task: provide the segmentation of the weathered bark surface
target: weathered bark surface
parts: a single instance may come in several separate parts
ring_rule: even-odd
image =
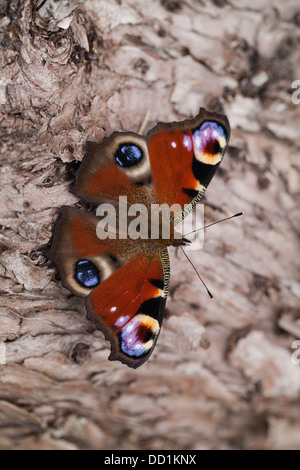
[[[255,1],[157,0],[150,2],[127,0],[48,1],[35,3],[21,0],[0,1],[0,101],[1,105],[0,242],[0,338],[5,344],[7,365],[0,365],[0,447],[22,449],[155,449],[300,448],[300,365],[292,364],[292,342],[300,338],[299,313],[299,224],[300,157],[299,148],[300,105],[292,104],[292,82],[300,77],[300,0]],[[211,302],[191,267],[181,253],[171,255],[171,286],[164,325],[154,354],[138,371],[108,360],[109,345],[85,316],[84,302],[63,289],[53,264],[45,257],[61,205],[81,205],[68,189],[84,153],[85,140],[99,141],[114,130],[138,130],[146,115],[146,130],[159,121],[179,120],[196,114],[200,106],[227,113],[233,130],[229,151],[206,194],[206,223],[243,210],[245,217],[207,229],[204,250],[189,253],[216,298]]]

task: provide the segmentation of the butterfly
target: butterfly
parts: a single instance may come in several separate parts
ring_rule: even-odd
[[[73,192],[80,198],[97,208],[96,214],[65,206],[56,227],[49,256],[57,265],[64,286],[73,293],[86,299],[87,315],[104,334],[111,344],[110,360],[117,360],[136,369],[148,359],[154,348],[161,329],[169,285],[170,267],[167,247],[183,245],[189,242],[184,238],[176,238],[175,226],[191,212],[203,194],[223,158],[230,137],[230,127],[227,117],[201,108],[199,113],[194,119],[170,123],[159,123],[144,137],[131,132],[115,132],[101,143],[88,142],[86,154],[77,172]],[[176,207],[176,212],[169,218],[170,236],[162,237],[164,222],[160,218],[155,237],[147,224],[151,207],[159,207],[163,204]],[[136,207],[141,208],[144,223],[140,223],[140,237],[130,237],[126,231],[134,220],[128,216],[131,207]],[[112,217],[104,230],[105,236],[99,237],[99,225],[98,209],[110,207],[114,209]]]

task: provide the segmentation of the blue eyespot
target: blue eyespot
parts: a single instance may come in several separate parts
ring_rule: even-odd
[[[143,153],[141,149],[141,148],[136,145],[129,143],[125,143],[127,144],[121,144],[115,154],[115,158],[118,164],[123,167],[127,168],[137,164],[143,157]]]
[[[76,263],[75,272],[75,278],[78,283],[82,286],[88,288],[94,287],[100,283],[100,276],[98,268],[96,267],[94,263],[88,260],[81,260]]]

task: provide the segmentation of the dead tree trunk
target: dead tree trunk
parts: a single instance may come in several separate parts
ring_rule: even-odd
[[[299,418],[300,370],[295,340],[300,339],[299,314],[299,186],[299,145],[300,105],[292,96],[292,83],[300,77],[299,0],[259,1],[240,1],[157,0],[150,2],[123,0],[54,1],[0,0],[0,99],[1,109],[0,228],[0,447],[18,449],[105,449],[300,448]],[[46,257],[60,206],[81,204],[69,190],[88,140],[100,141],[114,130],[138,130],[146,115],[148,129],[158,121],[170,122],[195,115],[200,106],[227,113],[233,130],[229,151],[207,192],[205,214],[207,223],[242,210],[246,213],[242,219],[220,224],[206,231],[204,249],[189,254],[216,298],[210,301],[190,266],[180,253],[171,256],[171,288],[162,333],[152,358],[137,371],[108,361],[109,345],[85,316],[84,303],[62,287],[54,266]]]

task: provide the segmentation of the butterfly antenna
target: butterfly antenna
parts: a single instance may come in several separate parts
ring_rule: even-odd
[[[212,299],[214,298],[212,294],[209,290],[205,283],[198,272],[195,266],[191,260],[186,253],[182,246],[180,246],[185,256],[188,260],[192,266],[197,275],[197,276],[200,280],[205,288],[210,298]]]
[[[184,237],[192,234],[198,231],[203,230],[206,228],[210,227],[221,222],[229,220],[234,218],[240,216],[244,215],[244,212],[240,212],[230,216],[219,220],[204,226],[189,233],[184,235]]]

